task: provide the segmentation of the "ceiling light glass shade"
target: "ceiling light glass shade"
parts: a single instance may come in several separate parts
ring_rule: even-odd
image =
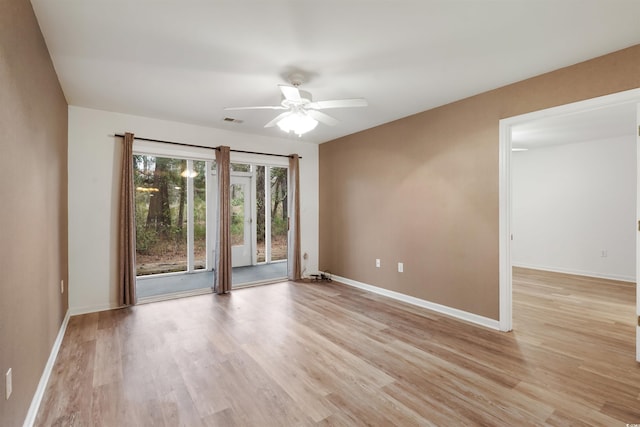
[[[288,133],[288,132],[292,131],[299,136],[314,129],[317,125],[318,121],[307,115],[301,112],[297,112],[292,114],[285,117],[276,124],[282,130]]]

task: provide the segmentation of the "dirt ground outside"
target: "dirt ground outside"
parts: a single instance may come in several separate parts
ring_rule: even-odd
[[[137,276],[175,272],[186,271],[187,267],[186,250],[186,243],[184,244],[172,244],[158,245],[154,250],[144,254],[136,253],[136,272]],[[272,261],[282,260],[287,258],[287,236],[273,236],[272,241]],[[204,242],[196,242],[194,250],[195,254],[194,268],[197,270],[206,268],[206,246]],[[257,262],[265,262],[265,242],[257,242]]]

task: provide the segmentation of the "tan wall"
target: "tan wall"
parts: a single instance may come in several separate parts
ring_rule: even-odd
[[[67,294],[60,294],[60,279],[67,281],[67,106],[30,3],[26,0],[1,0],[0,6],[0,278],[0,425],[9,427],[22,425],[49,355],[67,309]],[[13,394],[9,400],[5,399],[4,377],[10,367],[13,371]]]
[[[337,275],[494,319],[499,318],[499,281],[498,182],[499,120],[525,113],[640,87],[640,45],[488,92],[320,145],[320,268]],[[404,262],[405,273],[397,273],[397,262]],[[375,268],[375,258],[382,259],[382,268]]]

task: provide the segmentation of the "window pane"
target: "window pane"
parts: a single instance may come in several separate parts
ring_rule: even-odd
[[[266,227],[265,216],[265,166],[256,166],[256,210],[257,256],[257,262],[266,262],[265,253],[265,231]]]
[[[236,172],[251,172],[251,165],[249,164],[245,164],[231,163],[231,171]]]
[[[271,261],[287,259],[288,211],[287,200],[287,168],[275,167],[271,167],[270,181],[271,189]]]
[[[135,202],[136,206],[136,267],[137,275],[141,275],[181,271],[185,271],[187,267],[186,253],[187,247],[186,223],[187,219],[186,208],[186,178],[180,174],[186,169],[186,160],[165,158],[145,155],[134,155],[134,180],[136,188]]]
[[[231,184],[231,242],[232,246],[243,245],[244,243],[244,220],[245,216],[244,207],[245,206],[244,199],[245,198],[244,185],[238,184]]]
[[[193,167],[196,174],[193,179],[194,199],[194,269],[206,269],[206,169],[206,161],[193,161]]]

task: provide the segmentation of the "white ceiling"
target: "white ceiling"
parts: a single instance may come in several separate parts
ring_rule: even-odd
[[[301,139],[313,142],[327,141],[568,65],[640,43],[640,0],[202,0],[198,1],[106,0],[31,0],[68,102],[73,105],[185,122],[255,134],[285,136],[278,128],[262,128],[278,111],[222,111],[225,106],[264,105],[279,104],[278,84],[286,83],[290,71],[304,71],[309,79],[301,88],[311,92],[315,100],[365,97],[370,107],[327,111],[342,122],[333,128],[321,124]],[[223,122],[225,116],[241,119],[242,123]]]

